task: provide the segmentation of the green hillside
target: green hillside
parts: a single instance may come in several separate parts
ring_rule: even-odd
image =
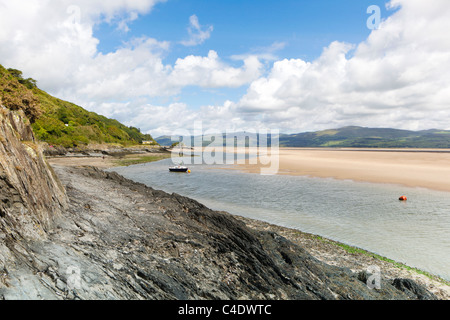
[[[150,134],[142,134],[138,128],[125,126],[116,120],[108,118],[86,110],[81,107],[69,102],[58,99],[39,89],[36,85],[36,81],[30,78],[24,79],[20,70],[12,69],[6,69],[0,65],[0,97],[2,104],[11,109],[23,109],[32,122],[32,127],[37,138],[50,144],[66,147],[81,147],[93,143],[119,144],[126,146],[139,144],[143,141],[154,141]]]
[[[280,146],[287,147],[343,147],[366,148],[450,148],[450,131],[440,130],[432,130],[414,131],[385,128],[371,128],[352,126],[344,128],[313,132],[309,132],[287,135],[285,134],[280,136]]]
[[[7,108],[13,110],[23,110],[32,123],[42,114],[40,106],[39,100],[25,84],[27,84],[26,80],[19,79],[25,83],[20,83],[18,78],[17,78],[0,65],[0,103]]]

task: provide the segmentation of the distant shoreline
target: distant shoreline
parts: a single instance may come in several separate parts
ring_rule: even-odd
[[[279,149],[289,150],[287,149],[298,150],[306,150],[329,151],[356,151],[379,152],[408,152],[417,153],[415,152],[422,153],[450,153],[450,149],[444,149],[432,148],[428,149],[424,148],[353,148],[339,147],[335,148],[331,147],[291,147],[282,147]]]
[[[330,148],[283,148],[279,148],[279,169],[276,173],[282,175],[293,175],[308,176],[320,178],[335,178],[335,179],[398,185],[415,188],[417,187],[440,191],[450,192],[450,149],[380,149],[340,148],[336,149]],[[170,157],[170,153],[127,154],[122,157],[107,156],[77,156],[47,157],[48,161],[53,164],[76,166],[90,165],[105,169],[117,166],[149,162],[160,160]],[[237,164],[226,168],[236,169],[251,173],[260,173],[262,168],[267,167],[260,164]],[[248,152],[249,148],[239,148],[237,152]]]
[[[297,148],[279,148],[279,167],[278,174],[307,176],[323,178],[331,178],[366,182],[394,184],[409,187],[420,187],[434,190],[450,192],[450,149],[444,149],[355,149],[345,148],[341,149]],[[259,173],[263,165],[238,164],[232,168],[252,173]]]
[[[147,153],[130,153],[119,157],[107,155],[103,156],[55,156],[46,156],[47,161],[51,164],[61,165],[66,166],[92,166],[104,169],[121,166],[125,166],[144,163],[152,162],[170,158],[171,154],[169,153],[157,152],[151,153],[145,152]]]
[[[399,277],[410,278],[425,286],[431,291],[439,296],[440,299],[448,300],[450,293],[448,284],[445,280],[433,275],[431,277],[423,274],[417,270],[408,268],[407,266],[399,266],[392,262],[381,260],[369,252],[354,251],[342,248],[338,242],[333,241],[297,230],[274,225],[262,221],[236,216],[235,218],[242,221],[248,226],[255,230],[267,230],[276,232],[297,244],[307,247],[310,252],[321,261],[333,265],[350,268],[356,272],[374,264],[382,267],[384,277],[391,278]],[[48,159],[51,165],[71,166],[94,166],[98,163],[102,164],[100,169],[104,169],[113,167],[109,158],[107,162],[101,157],[61,157]]]

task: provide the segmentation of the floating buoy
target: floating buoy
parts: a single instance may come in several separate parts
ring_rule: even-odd
[[[398,199],[401,201],[406,201],[407,199],[407,197],[406,196],[402,196]]]
[[[191,173],[191,171],[189,170],[186,172]]]

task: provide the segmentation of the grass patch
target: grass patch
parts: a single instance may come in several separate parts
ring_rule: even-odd
[[[118,166],[127,166],[146,163],[153,162],[165,159],[171,157],[171,154],[161,154],[159,155],[139,156],[138,157],[134,156],[130,156],[129,158],[126,158],[118,160],[114,160],[114,163]]]
[[[341,145],[347,141],[345,140],[338,140],[336,141],[328,141],[325,143],[320,146],[322,147],[333,147]]]
[[[360,248],[348,245],[328,239],[315,235],[314,238],[325,243],[334,245],[339,247],[343,249],[347,252],[351,254],[360,254],[368,256],[376,259],[382,261],[389,263],[396,267],[400,269],[404,269],[409,271],[413,271],[417,273],[425,276],[429,278],[440,282],[446,285],[450,285],[450,281],[445,280],[441,278],[426,271],[406,265],[385,257],[379,255],[365,250]]]
[[[328,135],[326,136],[333,136],[340,132],[337,130],[322,130],[324,131],[320,131],[316,132],[316,135],[319,137]]]

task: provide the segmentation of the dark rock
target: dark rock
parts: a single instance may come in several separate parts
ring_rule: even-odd
[[[19,114],[0,118],[0,135],[4,138],[0,143],[0,271],[0,299],[247,299],[310,299],[314,300],[351,299],[435,299],[433,295],[411,280],[397,279],[392,282],[383,279],[380,289],[371,289],[366,285],[367,275],[356,274],[347,269],[328,265],[318,260],[301,247],[274,232],[253,230],[228,213],[213,211],[197,201],[175,194],[169,194],[126,179],[117,173],[103,171],[93,167],[76,168],[48,166],[40,151],[20,141],[21,134],[33,141],[32,133],[25,127]]]
[[[45,231],[51,227],[53,219],[60,214],[67,206],[67,200],[64,189],[52,169],[47,163],[35,139],[31,128],[22,111],[10,111],[0,106],[0,207],[2,214],[0,222],[0,233],[14,234],[19,237],[36,239],[45,237]]]
[[[42,146],[43,150],[43,154],[50,157],[63,156],[67,155],[68,152],[67,149],[61,146],[51,145],[47,144],[43,144]]]
[[[412,280],[410,279],[402,279],[398,278],[393,280],[392,285],[399,290],[405,293],[408,297],[412,299],[425,300],[436,300],[436,297],[427,290]]]

